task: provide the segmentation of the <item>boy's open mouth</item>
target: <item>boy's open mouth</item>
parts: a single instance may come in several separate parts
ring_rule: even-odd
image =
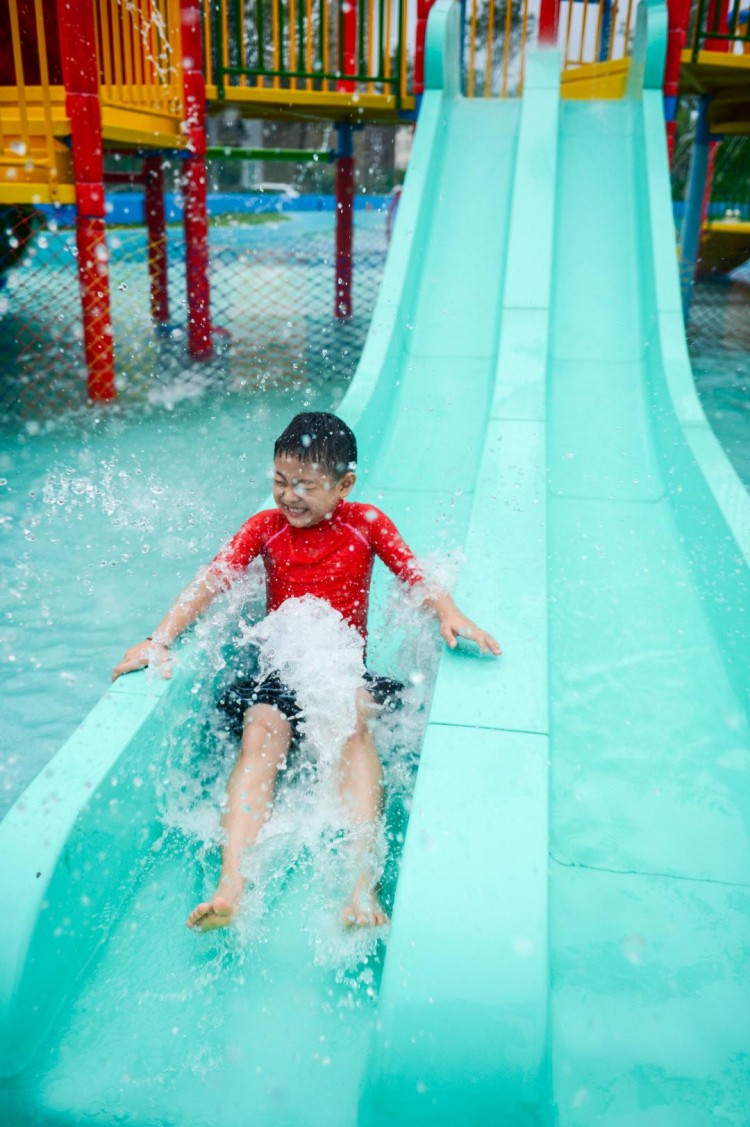
[[[294,516],[299,516],[304,515],[307,511],[306,507],[303,506],[299,507],[294,507],[282,504],[282,508],[285,512],[290,514]]]

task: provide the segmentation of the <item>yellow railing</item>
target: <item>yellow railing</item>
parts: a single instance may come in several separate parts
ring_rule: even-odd
[[[61,93],[56,96],[51,80],[59,80],[59,61],[53,46],[55,72],[51,74],[48,40],[54,25],[49,12],[45,14],[43,0],[0,0],[0,151],[0,179],[6,196],[25,183],[47,184],[54,196],[59,172],[60,148],[54,137],[64,113]]]
[[[465,12],[465,88],[469,97],[516,96],[522,92],[526,51],[538,43],[538,4],[530,6],[528,0],[467,0]],[[628,57],[633,33],[637,0],[562,0],[559,13],[558,45],[562,52],[566,71],[594,64],[611,63]]]
[[[47,0],[0,0],[0,194],[4,200],[30,202],[73,197],[69,191],[61,193],[60,184],[72,184],[70,153],[62,138],[71,133],[66,114],[60,41],[55,4]],[[183,145],[184,137],[181,127],[183,111],[179,0],[91,0],[95,19],[97,58],[105,139],[149,145]]]
[[[180,40],[180,0],[96,0],[94,5],[102,103],[114,108],[125,108],[182,118],[182,82]]]
[[[411,65],[414,51],[407,51],[407,29],[415,26],[416,0],[230,0],[203,0],[206,83],[219,97],[251,101],[261,91],[288,91],[308,93],[312,100],[322,101],[321,95],[388,96],[400,104],[411,94]],[[352,21],[348,30],[344,23]]]

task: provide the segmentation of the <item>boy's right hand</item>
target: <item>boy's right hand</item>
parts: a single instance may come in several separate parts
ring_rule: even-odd
[[[116,680],[120,675],[146,667],[154,667],[165,679],[170,679],[172,675],[172,668],[169,656],[169,647],[163,643],[160,643],[147,639],[127,650],[122,660],[112,671],[112,681]]]

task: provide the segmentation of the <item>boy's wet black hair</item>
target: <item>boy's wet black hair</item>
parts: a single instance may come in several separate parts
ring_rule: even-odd
[[[329,412],[307,412],[296,415],[276,441],[273,456],[286,455],[298,458],[302,461],[318,465],[324,472],[338,480],[346,473],[356,469],[357,459],[357,444],[354,434],[344,421]]]

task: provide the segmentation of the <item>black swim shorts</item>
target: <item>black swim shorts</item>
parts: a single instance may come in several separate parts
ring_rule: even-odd
[[[237,682],[226,689],[217,702],[217,706],[228,718],[230,731],[235,735],[242,735],[245,711],[256,704],[268,704],[277,708],[290,722],[295,738],[300,737],[299,724],[303,718],[294,693],[275,673],[266,676]],[[405,686],[397,680],[365,672],[364,677],[364,687],[369,691],[376,703],[390,711],[396,710],[401,704],[400,696]]]

